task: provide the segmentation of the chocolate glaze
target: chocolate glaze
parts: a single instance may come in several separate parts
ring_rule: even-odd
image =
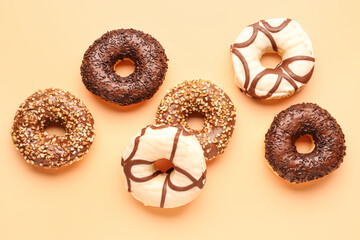
[[[336,120],[325,110],[315,104],[309,103],[293,105],[279,113],[274,119],[265,137],[265,156],[269,164],[276,173],[285,180],[296,183],[300,183],[320,178],[332,172],[340,166],[346,153],[346,149],[344,135]],[[312,136],[316,147],[309,153],[299,153],[296,149],[295,142],[299,137],[307,134]]]
[[[46,168],[56,168],[70,164],[81,159],[87,152],[93,141],[95,129],[94,126],[94,120],[91,114],[84,104],[76,97],[63,90],[50,88],[33,94],[22,103],[15,116],[12,131],[12,137],[15,145],[24,156],[25,160],[30,164]],[[63,136],[57,136],[46,132],[45,129],[50,123],[59,123],[65,128],[66,132]]]
[[[310,79],[312,75],[314,70],[314,65],[312,68],[305,76],[301,76],[297,75],[290,70],[289,65],[294,62],[302,60],[309,61],[315,61],[314,57],[306,56],[296,56],[283,60],[275,69],[267,68],[254,77],[254,78],[250,85],[250,70],[247,62],[245,58],[237,48],[243,48],[247,47],[253,43],[258,35],[259,31],[263,33],[268,38],[271,43],[274,52],[278,52],[278,47],[271,33],[277,33],[284,29],[291,21],[291,19],[287,19],[277,27],[272,27],[270,24],[263,20],[254,24],[250,25],[253,29],[252,36],[246,41],[242,43],[236,43],[231,46],[231,52],[237,56],[240,60],[242,64],[244,69],[245,76],[244,91],[242,88],[241,90],[251,97],[258,99],[265,99],[271,97],[280,85],[283,79],[289,82],[293,86],[295,91],[298,89],[298,88],[295,82],[296,81],[306,84]],[[264,96],[260,96],[255,93],[256,86],[263,76],[267,75],[272,74],[278,75],[277,80],[272,89]],[[260,22],[266,27],[264,29],[260,24]]]
[[[94,42],[85,52],[81,68],[82,80],[88,90],[106,100],[124,106],[140,102],[151,98],[155,93],[163,82],[167,68],[167,59],[165,51],[159,42],[150,35],[134,29],[118,29],[106,33]],[[124,59],[130,59],[135,65],[135,69],[133,73],[126,77],[122,77],[117,75],[114,68],[117,62]]]
[[[148,176],[139,178],[133,175],[131,170],[133,166],[137,165],[142,164],[150,165],[155,163],[157,159],[153,160],[147,160],[133,159],[140,144],[141,138],[145,134],[147,129],[150,128],[154,130],[161,129],[169,127],[170,126],[164,125],[157,126],[153,125],[149,125],[141,130],[140,135],[136,137],[134,141],[134,145],[133,149],[130,154],[126,159],[122,158],[121,163],[126,180],[127,181],[128,191],[131,192],[131,181],[138,182],[145,182],[150,180],[158,176],[159,174],[167,174],[166,178],[165,178],[162,190],[162,194],[160,202],[160,207],[163,208],[165,203],[166,198],[167,188],[168,187],[175,191],[186,191],[191,189],[195,187],[202,189],[205,183],[206,175],[206,169],[202,175],[199,179],[195,179],[189,172],[175,165],[173,171],[169,171],[165,173],[163,173],[159,170],[155,171],[155,172]],[[174,170],[182,174],[191,180],[193,182],[187,186],[177,186],[171,182],[171,174]],[[180,135],[186,136],[193,135],[183,128],[178,125],[178,129],[176,133],[174,138],[172,150],[169,159],[172,163],[173,162],[176,152]]]

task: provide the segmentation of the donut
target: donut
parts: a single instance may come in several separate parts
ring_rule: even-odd
[[[302,183],[320,178],[330,173],[339,167],[343,160],[346,149],[344,135],[341,128],[335,119],[326,110],[315,104],[311,103],[304,103],[293,105],[279,113],[274,119],[265,137],[265,156],[269,165],[277,175],[286,180],[295,183]],[[295,145],[296,140],[302,135],[308,135],[312,136],[315,146],[313,150],[309,153],[301,153],[297,152]]]
[[[242,92],[251,97],[257,99],[276,99],[290,96],[304,87],[311,77],[313,73],[315,60],[311,40],[299,24],[295,21],[290,19],[281,18],[275,19],[262,20],[246,27],[239,35],[234,44],[231,45],[232,59],[235,72],[235,82]],[[274,68],[266,68],[262,66],[260,60],[263,55],[272,52],[276,52],[282,57],[282,61]]]
[[[84,104],[79,99],[68,92],[58,89],[49,88],[44,90],[39,90],[26,99],[20,106],[15,115],[11,133],[13,141],[16,147],[23,155],[27,163],[44,168],[57,168],[68,165],[83,158],[88,151],[93,142],[95,129],[94,124],[94,120],[91,114]],[[44,131],[47,126],[52,123],[57,123],[64,127],[66,132],[63,136],[57,136]]]
[[[187,129],[196,135],[204,151],[206,160],[210,160],[223,153],[231,138],[234,128],[236,116],[236,112],[232,102],[226,93],[217,86],[211,82],[206,80],[193,80],[191,81],[186,81],[169,90],[160,104],[157,110],[155,119],[157,124],[164,124],[172,126],[181,126]],[[188,126],[187,121],[188,117],[195,112],[202,114],[204,118],[204,123],[202,129],[198,130],[193,129]]]
[[[206,163],[204,158],[203,151],[196,137],[186,130],[180,127],[174,127],[163,125],[149,125],[141,130],[139,134],[133,137],[130,142],[126,147],[122,156],[121,163],[126,184],[127,189],[137,200],[141,201],[144,205],[165,208],[172,208],[184,205],[196,198],[204,186],[206,179]]]
[[[123,106],[138,103],[151,98],[156,92],[163,82],[167,68],[167,57],[164,49],[158,41],[150,35],[138,30],[132,29],[118,29],[106,33],[94,42],[85,52],[81,67],[82,80],[84,84],[89,91],[107,101]],[[129,59],[134,63],[135,69],[133,73],[128,76],[124,77],[119,76],[115,71],[116,64],[125,59]]]

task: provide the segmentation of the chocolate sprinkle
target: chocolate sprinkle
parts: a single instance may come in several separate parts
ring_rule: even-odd
[[[166,54],[164,49],[158,41],[150,35],[138,30],[130,29],[119,29],[105,33],[90,46],[85,53],[82,63],[81,70],[82,80],[88,90],[104,99],[104,100],[124,106],[141,102],[152,97],[162,84],[168,67]],[[128,76],[124,77],[119,76],[115,71],[115,64],[124,59],[129,59],[135,64],[135,69],[133,73]]]
[[[186,81],[169,90],[159,105],[156,115],[156,124],[164,124],[172,126],[181,126],[187,129],[191,132],[196,135],[204,151],[205,159],[210,160],[223,153],[231,138],[234,128],[236,117],[236,112],[233,103],[226,93],[210,81],[202,80],[194,80],[190,81]],[[187,118],[194,112],[201,113],[204,117],[204,127],[200,130],[195,130],[190,128],[187,123]]]
[[[93,117],[87,108],[78,98],[63,90],[50,88],[42,91],[38,91],[33,94],[22,103],[15,116],[11,134],[14,143],[16,147],[24,156],[27,163],[46,168],[56,168],[68,165],[79,160],[85,155],[92,144],[95,130]],[[58,136],[48,133],[44,129],[51,123],[58,123],[64,127],[67,132],[62,136]]]
[[[275,173],[284,179],[294,183],[300,183],[309,181],[323,177],[338,168],[343,161],[346,149],[344,135],[336,120],[324,109],[315,104],[309,103],[304,103],[293,105],[279,113],[274,119],[265,137],[265,157]],[[296,140],[302,135],[311,135],[315,143],[315,147],[311,153],[301,153],[297,152],[295,144]]]

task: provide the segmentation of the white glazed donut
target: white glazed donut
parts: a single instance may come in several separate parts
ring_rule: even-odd
[[[150,125],[141,130],[139,134],[133,137],[125,149],[122,158],[122,166],[127,188],[137,200],[141,201],[144,205],[155,206],[165,208],[172,208],[184,205],[196,198],[205,184],[206,178],[206,164],[202,147],[195,136],[181,127],[172,127],[165,125]],[[169,161],[172,166],[166,171],[158,169],[156,165],[158,159]]]
[[[249,96],[259,99],[273,99],[286,97],[291,95],[302,88],[311,78],[314,68],[315,59],[311,40],[299,24],[295,21],[290,19],[281,18],[277,19],[262,20],[247,27],[242,31],[234,43],[231,47],[232,57],[235,73],[235,82],[242,91]],[[274,69],[262,67],[260,60],[263,55],[272,52],[277,52],[282,58],[282,62]]]

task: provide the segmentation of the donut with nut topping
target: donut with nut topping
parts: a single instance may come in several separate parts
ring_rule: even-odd
[[[181,126],[196,135],[203,149],[206,160],[210,160],[223,153],[231,138],[234,128],[236,117],[236,113],[234,105],[228,95],[221,89],[210,81],[206,80],[193,80],[191,81],[185,81],[168,91],[158,108],[156,114],[156,124],[164,124],[172,126]],[[204,118],[204,123],[202,129],[198,130],[190,128],[187,123],[187,119],[194,112],[200,113]]]
[[[27,163],[37,166],[47,168],[57,168],[68,165],[83,158],[88,151],[93,142],[95,129],[92,115],[80,99],[66,91],[50,88],[45,90],[39,90],[26,99],[20,106],[16,113],[11,133],[13,141],[16,147],[23,155]],[[66,131],[63,136],[54,135],[45,131],[45,128],[52,123],[56,123],[61,125]]]

